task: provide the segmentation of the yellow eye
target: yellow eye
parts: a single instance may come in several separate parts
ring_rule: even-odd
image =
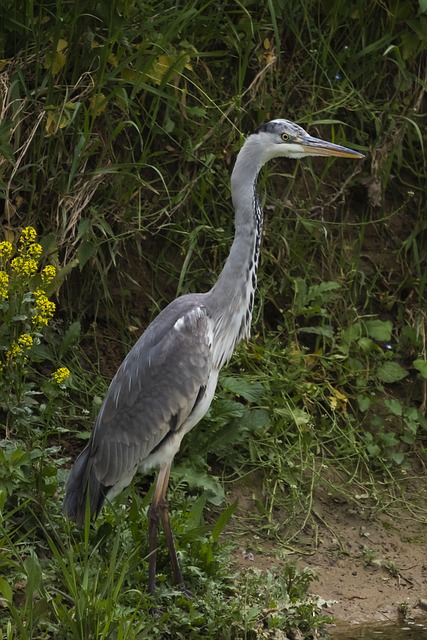
[[[287,141],[289,140],[289,135],[285,133],[281,134],[281,139],[286,142]]]

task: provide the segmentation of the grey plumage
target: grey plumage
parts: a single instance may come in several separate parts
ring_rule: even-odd
[[[261,126],[247,139],[238,156],[231,178],[231,191],[235,214],[235,235],[229,256],[216,283],[208,293],[182,296],[171,303],[156,317],[130,351],[114,376],[97,418],[90,442],[77,459],[67,480],[64,514],[81,524],[85,521],[87,499],[91,516],[98,514],[106,498],[111,499],[130,483],[138,469],[144,472],[155,466],[160,468],[150,513],[149,539],[150,549],[149,590],[154,595],[155,583],[157,524],[160,516],[164,527],[171,558],[175,583],[183,584],[174,547],[167,510],[166,496],[170,467],[184,435],[199,422],[209,407],[215,391],[219,370],[230,358],[238,342],[249,336],[257,277],[263,218],[256,191],[256,181],[259,170],[271,158],[283,156],[297,158],[309,155],[331,155],[352,158],[364,157],[357,152],[311,137],[300,126],[285,120],[274,120]]]
[[[102,506],[104,498],[116,495],[129,483],[139,467],[146,471],[156,464],[156,455],[162,446],[172,445],[173,436],[178,433],[200,400],[200,391],[207,388],[212,362],[212,355],[207,336],[207,315],[200,296],[182,296],[160,313],[139,339],[123,361],[112,381],[97,418],[90,442],[78,458],[68,479],[64,511],[71,518],[82,524],[84,520],[87,490],[90,486],[90,514],[97,514]]]

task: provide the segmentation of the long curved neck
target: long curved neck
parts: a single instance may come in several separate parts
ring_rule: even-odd
[[[255,292],[257,281],[257,272],[262,233],[263,215],[255,189],[258,172],[266,160],[257,151],[256,136],[250,136],[238,155],[231,177],[231,191],[235,214],[235,234],[230,253],[216,283],[207,294],[207,307],[214,324],[214,365],[220,368],[231,356],[237,343],[243,338],[249,338]]]

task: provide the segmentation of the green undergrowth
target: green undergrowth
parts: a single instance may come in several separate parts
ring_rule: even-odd
[[[60,512],[60,501],[50,499],[49,508],[40,505],[40,495],[29,489],[24,491],[19,476],[15,476],[13,499],[3,503],[0,539],[2,545],[0,588],[2,607],[0,611],[0,629],[2,638],[129,638],[243,638],[275,637],[277,632],[299,632],[308,638],[330,620],[323,611],[324,601],[308,593],[315,574],[310,570],[299,570],[292,564],[261,572],[254,569],[237,571],[226,559],[231,547],[218,539],[234,510],[229,507],[207,525],[203,516],[207,498],[207,492],[192,496],[176,487],[172,492],[172,525],[175,531],[177,548],[190,597],[170,585],[170,570],[166,550],[161,546],[158,560],[157,591],[155,603],[147,593],[147,514],[150,492],[141,500],[137,492],[128,489],[112,508],[106,508],[101,521],[82,530],[64,521]],[[31,475],[31,460],[14,464]]]
[[[301,535],[312,527],[318,489],[372,511],[405,509],[421,521],[426,519],[422,482],[426,461],[427,426],[425,180],[426,4],[409,0],[390,2],[319,0],[222,3],[215,0],[169,3],[129,0],[61,2],[3,0],[0,9],[0,191],[2,197],[0,251],[0,511],[0,638],[273,638],[297,628],[308,638],[322,622],[321,602],[306,595],[313,576],[288,564],[267,572],[238,572],[228,561],[231,539],[224,531],[256,532],[274,540],[278,553],[301,548]],[[293,119],[314,134],[357,149],[367,155],[363,162],[321,159],[273,162],[260,175],[259,189],[265,212],[263,247],[252,339],[240,347],[220,379],[218,393],[207,417],[184,441],[172,475],[171,504],[182,569],[194,598],[191,602],[171,589],[168,562],[161,547],[158,616],[151,616],[146,584],[148,482],[130,489],[91,527],[82,532],[64,522],[60,513],[66,470],[86,441],[108,385],[124,355],[147,324],[176,295],[210,288],[228,253],[234,230],[228,178],[243,136],[269,118]],[[243,487],[252,495],[246,514],[237,515],[235,501]],[[39,237],[34,240],[23,243],[20,238],[30,226]],[[304,550],[317,546],[315,534],[304,537]]]

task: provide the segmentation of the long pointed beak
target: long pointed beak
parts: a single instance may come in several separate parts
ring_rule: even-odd
[[[364,155],[356,151],[307,135],[297,142],[303,147],[305,153],[309,155],[324,156],[331,156],[351,158],[364,158]]]

